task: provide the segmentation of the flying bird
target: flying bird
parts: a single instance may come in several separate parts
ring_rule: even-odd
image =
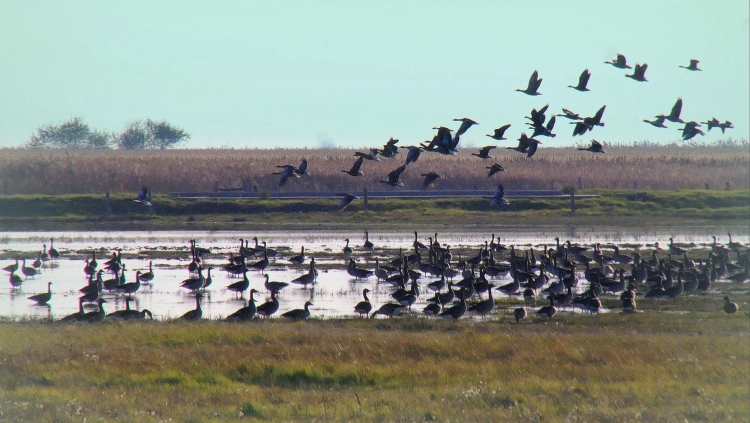
[[[421,174],[424,178],[422,189],[422,190],[426,190],[427,189],[429,185],[433,184],[435,180],[440,179],[443,177],[439,174],[434,172],[430,172],[426,174]]]
[[[299,178],[299,175],[295,171],[296,167],[292,165],[284,165],[280,166],[275,166],[278,168],[282,168],[282,171],[272,173],[275,175],[280,175],[279,186],[283,186],[287,181],[289,177]]]
[[[488,159],[492,157],[489,155],[489,151],[492,149],[496,148],[496,146],[489,145],[491,146],[486,146],[480,149],[478,153],[472,153],[472,155],[476,156],[482,159]]]
[[[538,144],[541,144],[541,142],[533,138],[529,138],[525,133],[522,133],[521,138],[518,139],[519,143],[517,147],[506,147],[507,149],[511,149],[527,155],[528,158],[532,157],[535,153],[538,147]]]
[[[516,89],[516,91],[522,92],[528,95],[534,96],[541,95],[538,90],[542,82],[542,78],[538,78],[538,72],[536,69],[532,74],[529,80],[526,90]]]
[[[534,132],[532,133],[532,137],[539,135],[550,137],[554,137],[557,135],[552,132],[552,128],[553,130],[556,121],[556,117],[552,115],[552,117],[548,122],[546,126],[534,126]]]
[[[602,144],[598,141],[594,139],[591,140],[591,145],[588,147],[584,148],[579,146],[578,150],[587,151],[589,151],[595,153],[606,153],[606,152],[603,148]]]
[[[377,156],[379,152],[377,149],[370,149],[368,153],[356,152],[355,151],[354,156],[363,158],[366,160],[376,161],[380,161],[380,160]]]
[[[664,124],[665,120],[665,116],[661,115],[657,116],[655,120],[649,120],[645,119],[642,121],[650,124],[655,127],[662,128],[666,128],[668,127]]]
[[[425,150],[420,146],[401,146],[398,148],[404,148],[408,149],[406,160],[405,164],[409,164],[417,161],[421,153],[421,152]]]
[[[511,126],[510,124],[506,124],[494,130],[494,134],[490,135],[490,134],[485,135],[499,141],[501,140],[505,140],[504,135],[505,131]]]
[[[686,123],[684,128],[679,129],[682,133],[682,138],[686,141],[691,139],[697,135],[706,135],[702,130],[698,129],[701,125],[695,121],[691,121]]]
[[[548,104],[538,110],[534,108],[531,112],[529,116],[524,116],[532,122],[528,124],[532,128],[540,126],[543,126],[546,120],[545,113],[549,106]]]
[[[701,122],[701,124],[703,124],[707,125],[708,131],[715,127],[719,127],[721,126],[721,122],[717,119],[715,117],[710,120],[705,122]]]
[[[498,184],[493,197],[492,198],[490,204],[493,207],[499,205],[504,206],[510,204],[508,200],[504,198],[504,187],[502,184]]]
[[[151,197],[151,192],[147,187],[143,186],[138,192],[136,198],[132,201],[142,204],[146,206],[152,206]]]
[[[563,112],[563,114],[558,114],[554,116],[557,116],[564,117],[571,120],[582,120],[582,119],[579,114],[577,114],[568,109],[564,108],[562,108]]]
[[[647,69],[648,65],[645,63],[642,65],[636,64],[633,74],[624,75],[626,76],[640,82],[648,82],[648,81],[645,77],[645,73]]]
[[[496,163],[495,163],[491,166],[486,167],[484,168],[489,169],[488,177],[490,177],[497,173],[505,170],[500,164]]]
[[[586,69],[580,74],[579,79],[579,81],[577,86],[568,85],[568,87],[570,87],[581,92],[590,91],[587,87],[588,82],[591,75],[591,74],[588,69]]]
[[[453,155],[457,152],[456,148],[459,141],[459,136],[452,137],[451,134],[452,130],[443,126],[434,128],[438,130],[438,132],[429,143],[428,145],[421,145],[425,151],[437,152],[441,154],[449,155]]]
[[[612,61],[605,61],[604,63],[613,65],[614,66],[621,69],[632,69],[632,67],[628,65],[627,65],[625,56],[621,54],[617,54],[617,58]]]
[[[380,182],[395,187],[401,187],[405,185],[399,179],[401,174],[406,168],[406,164],[405,164],[392,171],[388,175],[388,180],[386,181],[381,180]]]
[[[680,123],[685,123],[680,117],[683,102],[681,98],[678,98],[671,111],[669,115],[657,115],[657,118],[662,117],[667,120],[671,122]]]
[[[362,176],[364,175],[362,171],[360,169],[364,160],[364,158],[363,157],[359,157],[355,162],[351,168],[350,170],[342,170],[342,172],[346,173],[352,176]]]
[[[680,68],[683,68],[692,71],[702,71],[702,69],[698,68],[698,66],[699,60],[695,59],[691,59],[689,64],[690,65],[686,66],[679,65]]]
[[[342,197],[342,198],[338,206],[338,211],[340,212],[346,209],[352,201],[359,199],[360,197],[357,196],[349,193],[343,193],[337,195]]]
[[[722,131],[723,134],[725,130],[726,129],[733,129],[734,127],[732,122],[727,120],[721,124],[720,124],[719,128],[720,127]]]
[[[581,122],[570,122],[575,125],[573,136],[582,135],[589,131],[593,130],[594,126],[603,126],[605,125],[601,120],[606,107],[604,104],[597,112],[594,117],[588,117],[584,118]]]
[[[461,121],[462,123],[456,133],[455,136],[459,136],[465,133],[471,126],[479,124],[477,122],[471,119],[467,118],[455,118],[454,121]]]
[[[384,144],[383,149],[377,151],[382,157],[391,158],[395,157],[398,153],[398,149],[396,144],[400,141],[391,137],[388,142]]]

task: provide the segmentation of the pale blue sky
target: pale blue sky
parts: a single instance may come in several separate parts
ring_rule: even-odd
[[[362,3],[351,1],[119,1],[0,1],[0,146],[17,146],[25,143],[38,127],[80,116],[94,129],[119,132],[136,119],[164,119],[193,134],[186,147],[319,147],[323,142],[341,146],[380,146],[393,135],[407,145],[432,138],[434,126],[459,127],[452,119],[467,116],[481,123],[461,138],[464,145],[511,144],[511,140],[498,143],[484,136],[503,123],[513,124],[506,136],[515,140],[525,129],[523,116],[549,102],[551,112],[567,107],[582,115],[592,115],[606,103],[605,126],[576,139],[566,120],[558,120],[552,145],[581,143],[593,137],[606,142],[677,141],[677,124],[658,130],[641,121],[660,113],[668,113],[678,96],[684,99],[684,120],[730,119],[735,126],[725,137],[750,138],[750,14],[747,0],[655,1],[651,0],[605,1],[383,1]],[[620,52],[633,64],[648,62],[647,84],[624,78],[626,72],[602,63]],[[537,98],[513,91],[524,87],[535,68],[544,80]],[[580,93],[572,89],[584,67],[591,70],[590,92]],[[677,67],[698,58],[703,72],[690,72]],[[716,128],[699,140],[711,141],[724,138]]]

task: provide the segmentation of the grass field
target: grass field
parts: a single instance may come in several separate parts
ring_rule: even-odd
[[[710,309],[688,313],[649,313],[558,316],[549,323],[533,317],[516,325],[507,314],[492,321],[437,321],[411,317],[388,320],[344,320],[299,322],[259,321],[244,325],[217,322],[112,324],[68,326],[40,322],[0,323],[0,414],[1,421],[176,421],[185,422],[216,421],[554,421],[745,421],[750,415],[750,350],[747,342],[750,326],[747,314],[727,315]]]

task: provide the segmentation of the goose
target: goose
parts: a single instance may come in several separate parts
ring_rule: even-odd
[[[285,312],[280,316],[294,320],[301,320],[309,318],[310,314],[309,307],[313,305],[310,301],[306,301],[303,309],[295,309]]]
[[[405,185],[400,180],[400,176],[402,172],[406,169],[406,164],[405,164],[392,171],[388,175],[388,180],[386,181],[380,180],[379,182],[389,185],[393,187],[402,187]]]
[[[364,175],[362,171],[360,170],[364,159],[363,157],[359,157],[352,166],[349,170],[342,170],[341,172],[347,173],[348,175],[353,176],[362,176]]]
[[[728,280],[737,283],[742,283],[750,279],[750,261],[745,261],[745,265],[744,270],[725,277]]]
[[[371,251],[374,249],[374,245],[369,239],[369,231],[365,231],[365,237],[366,237],[363,247],[366,250]]]
[[[728,240],[727,247],[731,250],[737,251],[742,248],[747,248],[742,243],[738,242],[732,240],[732,236],[731,233],[728,233]]]
[[[679,97],[671,110],[670,115],[657,115],[657,118],[663,118],[671,122],[678,123],[685,123],[680,117],[681,111],[683,104],[683,100]]]
[[[543,136],[552,137],[552,138],[556,137],[556,134],[552,133],[552,131],[556,122],[556,116],[552,116],[552,118],[548,121],[546,125],[533,125],[531,126],[534,130],[532,134],[532,138],[539,135]]]
[[[398,153],[398,147],[395,145],[400,141],[391,137],[388,142],[384,144],[383,149],[379,150],[380,155],[387,158],[391,158],[395,157]]]
[[[46,293],[42,293],[38,294],[28,297],[28,299],[37,303],[37,305],[46,305],[47,303],[51,298],[51,288],[52,282],[48,282],[48,288]]]
[[[302,265],[306,260],[305,251],[305,247],[301,245],[301,253],[288,259],[291,263],[296,264],[298,267]]]
[[[555,306],[554,307],[553,297],[549,295],[550,304],[539,309],[536,314],[541,317],[546,318],[549,320],[554,316],[557,310]]]
[[[437,292],[433,297],[426,300],[428,302],[433,303],[437,303],[441,305],[447,304],[451,302],[455,299],[455,293],[452,288],[453,286],[452,282],[448,282],[448,290],[444,293]]]
[[[202,268],[198,268],[198,277],[193,277],[186,279],[181,282],[180,287],[196,292],[204,286],[205,282],[205,278],[202,273]],[[105,280],[105,288],[107,282]]]
[[[636,65],[633,74],[624,75],[638,82],[648,82],[648,81],[645,77],[645,73],[647,69],[648,65],[645,63],[641,65],[637,64]]]
[[[710,132],[710,130],[716,127],[720,127],[721,126],[721,122],[717,119],[714,116],[712,119],[705,122],[701,122],[699,123],[707,125],[707,131]]]
[[[283,289],[290,285],[289,284],[285,282],[269,281],[269,275],[265,273],[265,278],[264,287],[270,292],[274,292],[277,294]]]
[[[11,285],[12,289],[16,288],[21,286],[24,280],[19,276],[14,273],[16,272],[13,272],[9,274],[9,282]]]
[[[436,303],[429,303],[423,310],[423,314],[430,316],[437,316],[442,310],[442,308],[440,304]]]
[[[538,91],[543,79],[538,78],[538,72],[536,69],[532,74],[529,80],[527,88],[523,90],[517,88],[516,91],[524,93],[528,95],[535,96],[542,95]]]
[[[725,129],[733,129],[734,127],[732,122],[727,120],[724,121],[724,122],[719,125],[719,127],[722,131],[723,134],[725,131]]]
[[[433,184],[435,180],[444,178],[439,174],[435,172],[430,172],[425,174],[421,174],[422,177],[424,177],[422,188],[423,191],[427,189],[429,186]]]
[[[127,294],[129,299],[131,294],[132,294],[139,290],[141,284],[140,277],[141,272],[136,270],[136,278],[135,282],[128,283],[122,284],[117,287],[118,292],[121,293]]]
[[[665,295],[669,298],[673,299],[678,297],[683,294],[684,290],[684,286],[681,275],[678,272],[677,284],[665,289]]]
[[[343,241],[345,241],[345,245],[342,249],[342,252],[346,255],[348,256],[352,254],[353,250],[349,245],[350,244],[350,240],[347,238]]]
[[[590,146],[585,148],[581,147],[577,148],[578,150],[585,151],[589,151],[595,153],[606,153],[606,152],[603,148],[602,144],[598,141],[594,139],[591,140],[591,144]]]
[[[310,267],[308,273],[302,275],[292,280],[291,283],[300,284],[305,287],[309,284],[314,283],[317,276],[315,268],[315,261],[313,257],[310,262]]]
[[[513,282],[497,287],[497,290],[502,293],[509,296],[517,293],[520,289],[520,283],[517,273],[513,278]]]
[[[583,135],[587,131],[591,131],[596,126],[605,126],[605,124],[602,120],[603,114],[606,108],[606,104],[599,109],[593,117],[588,117],[584,118],[581,122],[570,122],[575,125],[573,135]]]
[[[104,308],[103,304],[108,302],[104,299],[100,297],[97,301],[98,305],[98,310],[93,311],[86,313],[82,316],[81,321],[89,323],[96,323],[102,321],[106,315],[106,312]]]
[[[149,261],[149,268],[148,272],[142,273],[140,275],[140,279],[142,283],[150,283],[154,278],[154,274],[152,268],[152,261]]]
[[[263,259],[260,260],[254,263],[252,263],[247,267],[250,269],[257,270],[263,273],[270,263],[268,258],[269,254],[267,250],[265,249],[263,251]],[[267,242],[263,241],[264,249],[265,247]]]
[[[212,281],[211,270],[214,268],[209,266],[207,269],[207,274],[205,278],[204,285],[203,283],[202,289],[205,291],[208,287],[212,285]]]
[[[670,240],[669,249],[670,254],[675,255],[682,255],[687,253],[687,251],[675,245],[672,236],[668,239]]]
[[[196,305],[195,309],[189,311],[180,316],[179,319],[189,321],[194,321],[199,320],[203,317],[203,313],[200,302],[203,295],[199,293],[195,295],[195,299]]]
[[[134,202],[142,204],[148,207],[152,206],[151,197],[151,191],[144,185],[138,192],[135,199],[133,199]]]
[[[280,175],[279,186],[284,186],[290,177],[299,178],[299,174],[295,172],[296,167],[292,165],[278,165],[275,167],[283,169],[281,171],[271,173],[274,175]]]
[[[256,251],[256,254],[265,253],[266,253],[268,257],[277,257],[278,253],[276,250],[267,247],[267,245],[265,241],[261,242],[262,245],[259,244],[259,241],[257,237],[253,237],[253,240],[255,244],[254,251]]]
[[[666,117],[662,115],[656,116],[656,120],[649,120],[645,119],[642,121],[650,124],[655,127],[660,128],[667,128],[667,127],[664,123],[666,119]]]
[[[50,259],[59,259],[60,255],[58,251],[58,250],[53,247],[53,238],[50,238],[50,245],[48,251],[47,249],[48,256],[49,254]]]
[[[618,68],[623,69],[632,69],[632,67],[628,65],[627,65],[625,56],[621,54],[617,54],[617,57],[612,61],[607,61],[603,62],[606,64],[610,64]]]
[[[248,290],[250,282],[247,276],[247,269],[243,273],[243,280],[235,282],[225,287],[227,290],[232,291],[238,294],[243,295],[244,291]],[[266,273],[266,281],[268,280],[268,276]]]
[[[347,268],[347,273],[356,279],[364,279],[368,278],[374,274],[374,272],[369,270],[357,267],[354,259],[350,258],[349,260],[349,264]]]
[[[257,307],[256,312],[259,316],[268,318],[269,317],[278,311],[279,307],[279,302],[277,298],[275,293],[271,290],[271,300],[264,303]]]
[[[564,108],[562,108],[563,114],[556,114],[555,116],[563,117],[572,120],[581,120],[583,119],[580,115],[575,113],[568,109]]]
[[[462,122],[458,130],[457,130],[455,135],[458,136],[463,135],[470,127],[474,125],[478,125],[479,124],[475,121],[471,119],[467,118],[454,118],[453,121],[458,121]]]
[[[602,305],[601,302],[594,292],[592,292],[590,297],[586,303],[585,307],[588,312],[593,315],[594,314],[598,314],[600,310]]]
[[[472,155],[476,156],[482,159],[487,159],[492,158],[489,154],[490,150],[497,148],[497,147],[492,145],[488,145],[481,148],[478,153],[472,153]]]
[[[14,273],[19,267],[19,263],[18,259],[15,259],[15,263],[13,264],[8,265],[3,268],[3,270],[10,273]]]
[[[514,317],[517,323],[519,322],[527,317],[527,311],[525,307],[521,307],[514,309]]]
[[[725,312],[730,314],[735,313],[739,310],[738,305],[735,303],[730,301],[729,297],[725,296],[723,299],[724,302],[723,309]]]
[[[44,263],[48,261],[49,261],[49,254],[47,253],[47,249],[46,244],[43,244],[43,247],[40,253],[39,252],[38,260]],[[40,266],[36,266],[34,267],[38,267]]]
[[[492,296],[492,289],[495,286],[489,285],[487,290],[488,294],[488,298],[477,303],[472,305],[468,310],[473,311],[480,314],[483,318],[487,315],[491,313],[495,306],[495,302]]]
[[[357,196],[349,193],[344,193],[340,194],[336,195],[342,197],[342,198],[338,205],[337,210],[340,212],[344,211],[353,201],[358,199],[361,198]]]
[[[438,133],[433,138],[427,145],[421,144],[425,151],[431,151],[446,155],[454,155],[459,141],[459,136],[452,136],[451,134],[452,130],[442,126],[432,128],[437,129]]]
[[[699,60],[695,59],[690,59],[690,62],[688,66],[679,65],[678,67],[686,69],[692,71],[702,71],[702,69],[698,68],[698,66]]]
[[[80,299],[78,301],[79,307],[77,312],[67,315],[60,319],[60,322],[71,323],[77,322],[82,320],[85,313],[83,308],[83,304],[84,300]]]
[[[150,320],[153,320],[153,314],[148,309],[138,310],[132,310],[130,307],[131,298],[127,296],[126,301],[126,310],[119,310],[108,314],[104,317],[108,317],[119,318],[125,320],[144,320],[148,316]]]
[[[375,257],[375,266],[374,271],[373,271],[375,276],[378,281],[385,281],[388,279],[389,275],[389,271],[384,268],[380,266],[378,257]]]
[[[379,161],[381,160],[377,157],[378,153],[378,149],[370,149],[368,153],[356,152],[355,151],[354,156],[363,158],[363,159],[371,161]]]
[[[489,169],[488,176],[488,177],[492,177],[495,174],[499,172],[505,171],[505,170],[500,164],[496,163],[495,163],[491,166],[485,167],[485,169]]]
[[[507,124],[495,129],[493,134],[486,134],[486,137],[487,136],[498,141],[505,140],[504,135],[507,130],[511,125],[512,124]]]
[[[371,314],[371,318],[377,315],[382,315],[390,317],[388,318],[398,315],[403,312],[407,307],[399,303],[385,303],[377,310]]]
[[[259,291],[254,290],[256,289],[250,289],[250,298],[248,299],[247,306],[244,306],[228,316],[227,315],[226,321],[245,321],[252,320],[256,313],[256,307],[255,303],[254,294]]]
[[[362,292],[364,300],[356,304],[354,308],[354,312],[362,316],[362,315],[367,316],[372,309],[372,304],[366,294],[371,291],[365,287]]]
[[[465,300],[465,293],[464,289],[459,291],[459,297],[460,301],[459,303],[448,308],[443,310],[438,316],[444,318],[451,318],[457,321],[457,320],[464,315],[467,310],[467,306]]]
[[[34,267],[27,267],[26,264],[26,259],[22,259],[22,262],[21,271],[24,275],[27,278],[31,277],[33,279],[38,272]]]
[[[517,147],[506,147],[506,149],[511,149],[523,153],[527,154],[527,158],[531,158],[536,152],[538,148],[538,145],[543,142],[537,140],[533,138],[529,138],[525,133],[522,133],[521,137],[518,139],[519,143]]]
[[[580,74],[579,79],[579,81],[577,86],[568,85],[568,88],[569,87],[581,92],[590,91],[587,87],[588,82],[590,78],[591,74],[588,69],[586,69]]]
[[[444,272],[445,271],[441,272],[441,277],[439,280],[435,281],[432,282],[427,285],[427,288],[435,292],[440,292],[446,285],[445,276]]]
[[[96,251],[92,251],[92,257],[90,261],[89,260],[89,265],[95,269],[98,267],[98,262],[96,258]]]
[[[424,150],[425,149],[421,146],[402,146],[398,147],[408,149],[405,164],[408,164],[416,162]]]

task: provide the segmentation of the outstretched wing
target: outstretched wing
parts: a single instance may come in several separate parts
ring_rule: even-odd
[[[671,111],[670,117],[677,118],[680,116],[683,103],[682,99],[678,98]]]

